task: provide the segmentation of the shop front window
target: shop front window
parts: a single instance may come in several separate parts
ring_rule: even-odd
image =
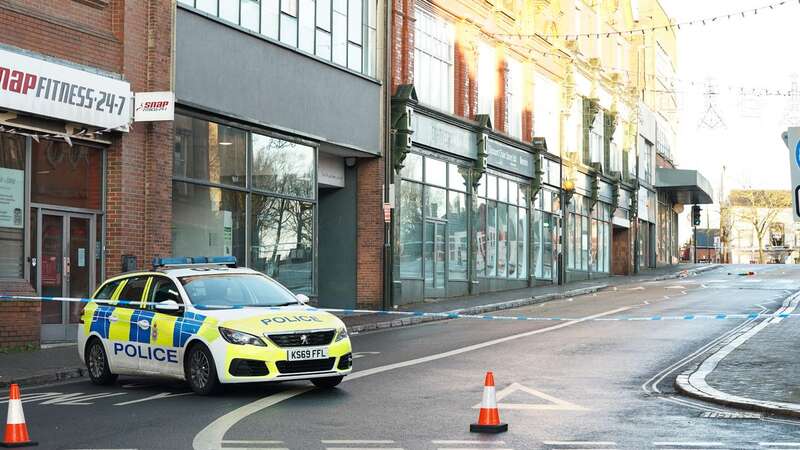
[[[274,278],[296,293],[314,294],[315,211],[316,207],[315,148],[306,145],[219,124],[207,120],[177,114],[174,153],[173,212],[173,255],[234,255],[241,265],[247,265]],[[252,161],[251,178],[247,176],[247,160]],[[250,232],[249,242],[245,241],[245,230]],[[207,184],[222,185],[227,187],[212,187]],[[244,211],[249,204],[249,215]]]
[[[401,171],[400,194],[398,258],[400,277],[407,279],[425,278],[425,289],[431,289],[430,295],[441,295],[449,280],[466,281],[470,262],[468,228],[469,198],[466,192],[467,186],[463,174],[463,167],[437,158],[411,153],[405,157]],[[479,243],[477,252],[481,254],[484,250]]]
[[[422,278],[422,233],[423,229],[422,216],[422,184],[404,181],[401,183],[400,198],[400,243],[399,248],[400,274],[401,278]]]
[[[173,175],[178,178],[189,178],[219,184],[244,187],[246,178],[247,135],[245,131],[197,118],[179,115],[175,117],[175,143],[173,157]]]
[[[25,207],[24,203],[25,193],[25,139],[21,136],[15,136],[0,132],[0,278],[22,278],[24,274],[24,219]]]
[[[251,134],[251,143],[253,154],[252,184],[254,189],[275,193],[305,198],[313,198],[315,189],[314,168],[314,148],[296,143],[257,134]]]
[[[525,279],[528,275],[528,235],[527,231],[528,209],[524,207],[527,201],[526,191],[528,187],[517,182],[496,175],[486,175],[481,178],[477,191],[479,213],[477,217],[476,232],[478,247],[477,258],[478,276],[514,279]]]
[[[543,268],[542,264],[544,239],[542,222],[543,218],[543,212],[538,209],[532,212],[532,230],[533,234],[532,251],[534,270],[534,274],[536,278],[543,278]]]
[[[238,261],[245,262],[245,194],[239,191],[201,186],[189,183],[174,181],[173,186],[173,218],[172,237],[173,255],[231,255],[236,257]]]
[[[253,194],[251,206],[251,267],[262,272],[275,279],[294,292],[309,294],[313,292],[313,239],[314,225],[313,220],[314,204],[295,200]]]
[[[455,280],[466,280],[469,259],[467,225],[467,215],[466,194],[460,192],[450,191],[448,194],[449,198],[448,217],[448,256],[449,278]]]
[[[42,139],[39,143],[32,141],[32,159],[31,202],[98,210],[102,208],[102,176],[103,156],[101,150],[87,146],[75,144],[71,146],[63,142]]]
[[[476,271],[478,276],[482,277],[486,276],[487,246],[487,200],[483,197],[478,197],[476,201],[477,209],[477,213],[475,216],[477,220],[476,233]]]

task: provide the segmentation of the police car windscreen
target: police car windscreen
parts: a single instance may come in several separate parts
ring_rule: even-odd
[[[299,303],[295,297],[286,288],[264,276],[252,274],[225,274],[223,275],[205,275],[182,277],[180,279],[193,305],[202,308],[272,307],[290,305]]]

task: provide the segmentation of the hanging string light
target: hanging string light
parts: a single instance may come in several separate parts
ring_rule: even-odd
[[[635,29],[605,32],[601,33],[588,33],[526,34],[505,34],[503,33],[493,34],[494,37],[501,38],[516,38],[520,39],[534,37],[541,37],[546,39],[559,38],[564,38],[568,40],[577,40],[581,38],[599,38],[602,36],[609,38],[613,36],[632,36],[638,34],[644,35],[648,32],[675,30],[679,30],[683,27],[700,26],[706,26],[710,23],[717,23],[722,20],[730,20],[742,18],[746,18],[750,15],[754,16],[758,15],[759,11],[771,11],[789,4],[794,3],[787,0],[783,0],[763,6],[726,14],[681,22],[675,22],[671,21],[666,25],[639,28]]]
[[[601,67],[596,70],[606,75],[624,74],[631,77],[644,77],[651,81],[660,83],[672,89],[656,89],[646,88],[645,91],[663,93],[684,93],[688,91],[675,89],[676,85],[686,88],[705,88],[708,81],[694,80],[661,74],[647,73],[643,74],[636,71],[618,67]],[[792,89],[777,89],[737,85],[722,85],[719,89],[726,89],[731,92],[735,91],[740,95],[748,95],[758,97],[788,97],[793,95]],[[557,50],[551,51],[543,51],[531,48],[525,44],[505,41],[507,45],[516,49],[521,53],[526,53],[529,58],[537,55],[546,58],[555,58],[569,62],[574,62],[576,58]]]

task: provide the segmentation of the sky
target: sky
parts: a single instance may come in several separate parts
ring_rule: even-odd
[[[762,96],[742,95],[741,89],[761,88],[788,91],[792,88],[793,77],[800,90],[800,41],[797,34],[800,17],[800,1],[789,0],[786,5],[745,18],[733,19],[697,27],[684,27],[677,31],[678,49],[677,85],[679,106],[677,113],[679,123],[673,148],[674,158],[679,168],[699,170],[714,187],[715,203],[719,200],[721,179],[725,192],[742,187],[777,189],[790,189],[789,155],[780,135],[789,126],[788,119],[793,117],[794,126],[800,126],[800,91],[795,96]],[[663,6],[674,20],[681,21],[720,15],[775,3],[780,0],[661,0]],[[710,81],[715,84],[717,95],[705,95],[706,83]],[[681,222],[681,243],[690,230]],[[700,125],[714,122],[717,117],[724,125],[714,126]],[[708,210],[719,210],[715,205]]]

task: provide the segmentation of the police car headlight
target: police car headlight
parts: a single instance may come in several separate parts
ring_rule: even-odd
[[[263,340],[254,335],[222,327],[219,327],[220,334],[228,343],[239,345],[245,345],[266,346]]]
[[[338,330],[336,338],[334,342],[338,342],[349,337],[347,330],[343,327]]]

